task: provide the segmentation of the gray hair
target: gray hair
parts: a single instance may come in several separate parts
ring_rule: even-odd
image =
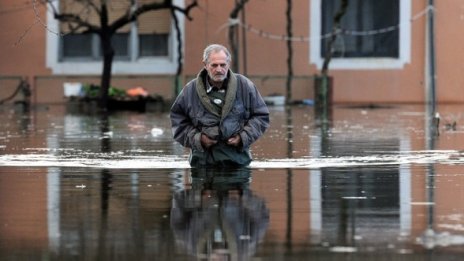
[[[230,63],[231,59],[231,55],[229,51],[225,46],[218,44],[210,44],[212,45],[208,45],[204,50],[203,55],[203,62],[207,63],[209,59],[209,57],[211,53],[216,53],[222,51],[224,51],[227,57],[227,62]]]

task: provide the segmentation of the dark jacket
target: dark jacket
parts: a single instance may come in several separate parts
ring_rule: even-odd
[[[174,139],[184,146],[191,149],[190,162],[191,166],[218,165],[222,166],[233,165],[248,165],[252,158],[249,151],[250,145],[263,135],[269,124],[269,112],[266,105],[254,84],[247,78],[239,74],[236,74],[229,70],[226,95],[222,112],[218,113],[206,91],[205,84],[207,71],[203,69],[196,78],[188,83],[177,97],[171,109],[171,118],[172,130]],[[218,143],[206,150],[201,146],[200,137],[203,132],[211,138],[218,140]],[[238,133],[242,141],[242,146],[238,148],[227,145],[226,140]]]

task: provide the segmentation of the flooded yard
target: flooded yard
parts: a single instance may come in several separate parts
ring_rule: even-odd
[[[428,117],[427,108],[421,105],[404,105],[357,107],[335,106],[328,121],[317,119],[311,106],[271,107],[271,127],[252,148],[254,159],[249,169],[190,169],[187,161],[188,151],[172,140],[168,112],[115,112],[105,117],[71,112],[63,105],[37,107],[25,112],[9,106],[0,107],[1,124],[0,131],[0,260],[374,260],[462,260],[464,256],[464,151],[463,105],[439,105],[440,121],[438,126]]]

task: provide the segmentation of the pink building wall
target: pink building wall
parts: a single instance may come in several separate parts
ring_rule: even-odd
[[[0,76],[18,76],[27,77],[35,90],[36,102],[63,102],[62,82],[48,86],[35,82],[34,79],[55,75],[46,66],[46,35],[47,31],[42,24],[46,22],[45,9],[41,6],[26,5],[22,2],[10,0],[0,0],[0,8],[5,11],[0,17],[0,22],[6,26],[0,36]],[[426,16],[424,15],[411,22],[411,45],[410,63],[399,69],[375,70],[353,70],[331,69],[330,73],[334,78],[334,103],[392,103],[425,102],[425,70]],[[461,23],[464,10],[458,0],[443,2],[437,2],[435,7],[437,90],[438,102],[464,102],[464,93],[460,92],[464,79],[460,64],[464,57],[464,50],[461,43],[464,36],[456,31]],[[199,0],[199,8],[194,9],[191,15],[193,21],[185,20],[184,63],[185,82],[196,74],[201,67],[201,52],[208,43],[218,43],[227,44],[227,24],[230,11],[233,7],[233,1],[221,1]],[[239,73],[245,73],[251,77],[280,77],[284,79],[287,73],[287,56],[286,41],[276,40],[245,30],[246,49],[243,45],[243,30],[240,28],[240,56],[234,58],[240,61]],[[272,35],[285,35],[286,20],[285,13],[286,1],[249,1],[245,9],[245,23]],[[293,96],[299,98],[312,98],[313,88],[311,77],[319,73],[319,69],[309,61],[310,43],[306,41],[294,41],[293,61],[294,75],[298,77],[306,77],[307,81],[301,82],[295,81]],[[307,37],[311,32],[310,1],[293,1],[293,36]],[[285,93],[284,80],[265,86],[258,86],[265,95],[272,93]],[[411,17],[425,11],[426,1],[411,1]],[[173,86],[162,83],[158,89],[152,89],[169,99],[173,98]],[[136,75],[118,75],[129,79],[122,82],[126,86],[141,80]],[[148,75],[152,84],[157,85],[157,75]],[[0,90],[2,97],[8,94],[9,90]],[[242,57],[245,49],[247,58]],[[114,83],[119,83],[115,76]],[[170,75],[159,75],[164,78]],[[44,92],[48,95],[38,95]]]

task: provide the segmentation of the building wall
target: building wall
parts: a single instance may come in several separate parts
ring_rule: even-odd
[[[464,84],[464,77],[462,63],[464,60],[464,46],[461,44],[464,39],[464,35],[459,33],[459,29],[464,23],[464,5],[463,1],[453,0],[446,3],[442,1],[436,4],[436,23],[435,27],[436,33],[436,43],[437,53],[436,57],[437,61],[437,95],[439,99],[443,101],[460,102],[464,102],[464,93],[461,91]]]
[[[0,76],[9,76],[13,75],[28,76],[46,74],[51,73],[45,67],[45,39],[46,31],[42,24],[44,21],[39,18],[43,18],[43,9],[38,6],[36,8],[28,1],[0,0],[0,7],[1,12],[0,17],[0,22],[3,26],[0,36]]]
[[[385,102],[394,103],[423,102],[425,98],[425,69],[426,15],[421,15],[426,8],[426,1],[411,1],[411,18],[416,18],[410,23],[411,31],[410,62],[402,68],[381,70],[367,69],[362,70],[330,69],[330,74],[334,79],[334,102],[339,103],[380,103]],[[43,26],[47,21],[45,9],[41,5],[34,6],[29,2],[20,2],[12,0],[0,0],[0,8],[4,10],[0,16],[0,22],[6,26],[0,35],[0,76],[20,76],[28,78],[36,93],[36,102],[62,102],[63,91],[60,83],[49,86],[33,81],[37,78],[54,76],[46,64],[46,34],[56,34]],[[261,34],[240,27],[239,56],[234,58],[240,62],[239,72],[255,78],[261,92],[265,95],[276,93],[284,94],[287,71],[287,42],[281,39],[271,39],[270,35],[277,36],[286,34],[286,21],[285,12],[287,7],[285,1],[250,1],[246,4],[244,23],[262,32]],[[464,49],[460,43],[464,35],[454,32],[464,20],[461,1],[455,0],[447,2],[437,2],[435,8],[437,88],[437,96],[440,102],[464,102],[464,93],[460,92],[460,87],[464,84],[460,64],[464,57]],[[203,48],[210,43],[221,43],[227,45],[227,28],[230,12],[233,7],[233,1],[198,0],[200,6],[191,13],[192,20],[185,19],[184,30],[184,76],[186,82],[202,68],[201,58]],[[294,75],[300,77],[312,77],[319,73],[320,68],[310,62],[311,42],[302,39],[310,35],[311,18],[311,1],[294,1],[292,10],[293,28],[293,35],[303,40],[293,42],[293,63]],[[293,99],[312,99],[313,87],[311,78],[307,78],[305,83],[295,81]],[[144,86],[153,90],[163,88],[158,92],[169,99],[174,97],[174,87],[165,85],[165,73],[158,82],[154,73],[152,81]],[[119,73],[120,77],[127,76],[123,87],[130,87],[146,75],[134,75]],[[261,84],[268,77],[281,77],[270,84]],[[0,89],[0,97],[8,96],[10,89]],[[48,93],[45,97],[39,93]]]
[[[396,102],[400,103],[413,102],[423,102],[425,99],[424,73],[425,67],[425,15],[411,22],[411,46],[410,63],[405,65],[402,69],[376,70],[332,70],[332,74],[334,78],[334,100],[338,102]],[[412,1],[412,12],[411,17],[422,12],[425,8],[425,1]]]

